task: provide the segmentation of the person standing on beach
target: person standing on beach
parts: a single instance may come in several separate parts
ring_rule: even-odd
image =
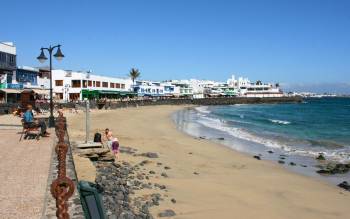
[[[119,160],[119,142],[117,138],[113,136],[112,132],[108,129],[105,130],[107,140],[107,144],[108,148],[112,151],[115,156],[116,160]]]

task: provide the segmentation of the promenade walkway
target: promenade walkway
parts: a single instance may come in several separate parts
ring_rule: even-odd
[[[0,218],[4,219],[11,218],[40,218],[42,215],[44,203],[51,157],[54,144],[54,130],[48,130],[53,135],[48,138],[41,138],[39,141],[35,140],[23,140],[19,143],[20,133],[22,130],[20,123],[20,119],[9,115],[0,116],[0,179],[2,179],[0,183]]]

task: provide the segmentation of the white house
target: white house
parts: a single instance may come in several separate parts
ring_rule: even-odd
[[[227,81],[228,86],[237,89],[240,96],[249,97],[280,97],[284,95],[282,91],[279,87],[278,85],[274,85],[270,83],[263,83],[260,81],[255,82],[257,83],[253,83],[247,78],[240,77],[236,80],[234,75],[231,75],[233,76],[229,79]]]
[[[118,78],[103,76],[96,75],[89,72],[85,72],[65,70],[52,70],[53,92],[55,100],[68,101],[82,100],[85,98],[95,98],[97,99],[102,97],[115,98],[122,96],[126,94],[131,91],[131,87],[132,83],[131,79]]]

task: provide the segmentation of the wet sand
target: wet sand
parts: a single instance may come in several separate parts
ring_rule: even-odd
[[[92,112],[91,117],[92,126],[91,137],[95,131],[103,132],[104,128],[110,128],[119,139],[121,145],[137,149],[139,153],[148,152],[157,152],[160,158],[150,159],[150,163],[144,166],[145,171],[153,170],[157,173],[150,181],[166,185],[168,191],[159,191],[167,197],[159,206],[152,207],[151,211],[156,218],[157,213],[165,209],[173,209],[176,213],[175,218],[248,218],[284,219],[295,218],[301,219],[320,218],[348,218],[350,214],[350,193],[316,179],[293,173],[273,162],[254,159],[250,156],[240,153],[221,145],[202,139],[197,139],[178,131],[171,119],[172,113],[186,106],[151,106],[144,107]],[[74,115],[68,115],[69,133],[72,140],[84,140],[84,113]],[[94,177],[94,171],[92,166],[88,167],[82,162],[75,160],[79,176],[79,168],[84,168],[84,175],[90,179]],[[134,164],[141,162],[145,157],[121,154],[121,159]],[[140,190],[136,195],[146,195],[155,191],[149,190]],[[166,172],[169,177],[165,178],[160,176],[160,172]],[[170,199],[175,198],[177,202],[173,204]],[[172,169],[165,170],[164,166],[168,166]],[[156,165],[159,161],[163,165]]]

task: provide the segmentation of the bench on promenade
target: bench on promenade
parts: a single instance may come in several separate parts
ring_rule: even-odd
[[[24,134],[24,139],[29,138],[27,137],[31,135],[35,136],[35,139],[38,140],[40,139],[40,136],[39,127],[29,127],[28,124],[25,123],[23,119],[21,120],[22,126],[22,131],[19,141],[21,141]]]

